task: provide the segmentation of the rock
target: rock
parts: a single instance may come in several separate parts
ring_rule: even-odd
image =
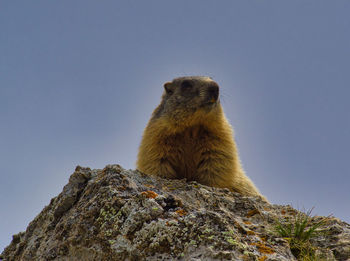
[[[256,198],[242,196],[227,189],[212,188],[193,182],[188,183],[184,180],[168,180],[144,175],[136,171],[126,170],[118,165],[108,165],[102,170],[93,170],[78,166],[61,193],[51,201],[29,225],[26,231],[13,236],[12,242],[2,253],[1,258],[6,261],[19,260],[225,260],[296,260],[289,247],[288,239],[280,238],[274,231],[276,220],[291,218],[300,212],[288,206],[271,205]],[[312,239],[312,243],[317,249],[317,255],[328,260],[350,260],[350,225],[335,218],[327,218],[327,232]],[[322,217],[313,217],[316,221]]]

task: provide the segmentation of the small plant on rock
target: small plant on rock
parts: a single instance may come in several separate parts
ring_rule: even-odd
[[[311,215],[313,208],[305,213],[300,212],[293,218],[284,221],[278,220],[276,223],[275,229],[278,235],[288,240],[290,247],[291,251],[295,257],[299,260],[307,261],[310,260],[320,260],[316,256],[316,247],[313,246],[310,241],[313,238],[319,235],[322,232],[318,229],[325,225],[327,219],[323,218],[319,221],[313,221],[313,217]]]

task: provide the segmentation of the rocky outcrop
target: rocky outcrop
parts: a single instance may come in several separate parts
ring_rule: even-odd
[[[108,165],[102,170],[93,170],[78,166],[61,193],[51,201],[29,225],[26,231],[13,236],[12,242],[2,253],[1,258],[6,261],[17,260],[257,260],[261,261],[272,260],[296,260],[290,249],[288,239],[280,238],[275,231],[276,221],[294,216],[299,212],[289,206],[270,205],[257,198],[244,197],[225,189],[207,187],[194,182],[188,183],[184,180],[170,180],[146,176],[136,171],[126,170],[118,165]],[[350,260],[350,225],[335,218],[327,218],[327,233],[321,234],[311,242],[317,249],[319,257],[325,260]]]

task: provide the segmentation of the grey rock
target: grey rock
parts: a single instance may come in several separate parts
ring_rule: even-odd
[[[245,197],[225,189],[214,188],[183,180],[170,180],[147,176],[137,171],[126,170],[118,165],[108,165],[102,170],[93,170],[78,166],[61,193],[51,201],[29,225],[26,231],[13,236],[13,240],[0,256],[5,261],[20,260],[197,260],[296,260],[290,250],[288,240],[279,237],[274,231],[276,220],[291,218],[300,212],[289,206],[271,205],[257,198]],[[335,218],[327,217],[327,226],[322,229],[329,231],[312,239],[312,243],[317,249],[317,255],[325,260],[350,260],[350,225]],[[323,217],[314,217],[315,221]]]

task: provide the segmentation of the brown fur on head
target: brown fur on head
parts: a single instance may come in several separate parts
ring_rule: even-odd
[[[161,104],[157,107],[152,116],[152,119],[156,119],[161,118],[166,121],[170,125],[176,128],[179,128],[203,123],[211,117],[217,116],[220,105],[219,94],[219,88],[218,84],[208,77],[198,76],[193,76],[189,77],[184,77],[176,78],[172,81],[164,84],[164,92],[162,96]]]

